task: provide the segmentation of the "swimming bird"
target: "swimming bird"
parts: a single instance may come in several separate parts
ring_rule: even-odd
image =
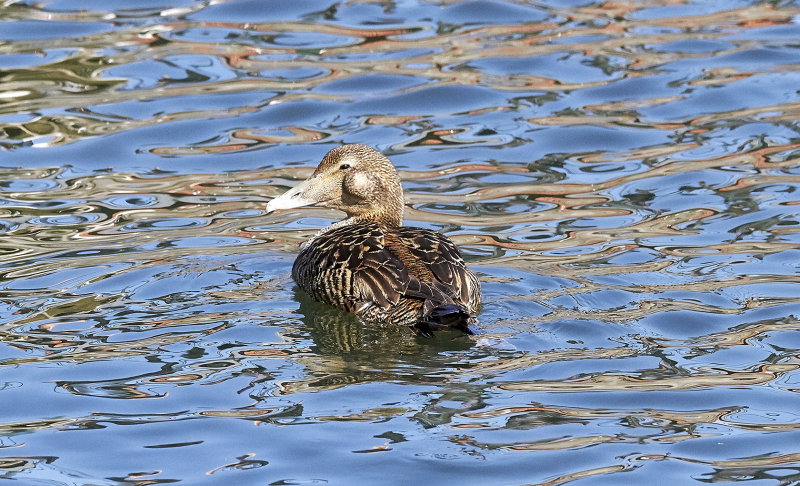
[[[265,212],[309,206],[333,208],[343,211],[347,217],[323,229],[302,246],[292,268],[292,277],[301,288],[315,299],[353,313],[368,323],[382,323],[411,326],[420,336],[430,337],[434,330],[450,327],[474,335],[470,327],[480,306],[481,290],[478,278],[466,265],[456,245],[446,235],[424,228],[403,226],[403,191],[397,171],[389,159],[371,147],[359,144],[350,144],[334,148],[325,155],[311,177],[268,203]]]

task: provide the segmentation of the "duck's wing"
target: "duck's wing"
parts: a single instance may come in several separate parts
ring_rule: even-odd
[[[340,227],[318,236],[303,249],[296,260],[292,272],[294,279],[305,291],[321,301],[332,304],[358,314],[364,306],[376,305],[383,309],[398,304],[401,298],[409,292],[409,286],[418,288],[418,281],[410,275],[404,264],[384,247],[384,230],[377,224],[360,224]]]
[[[461,304],[470,312],[475,312],[480,304],[481,296],[480,284],[476,275],[466,265],[457,246],[445,235],[429,229],[414,227],[400,227],[399,232],[401,238],[409,252],[429,270],[438,283],[435,287],[445,292],[457,303]]]

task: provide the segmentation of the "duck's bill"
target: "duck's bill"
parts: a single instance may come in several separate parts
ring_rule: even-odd
[[[281,195],[271,200],[266,207],[266,212],[269,213],[277,210],[281,210],[297,208],[312,205],[318,202],[318,199],[313,197],[316,191],[311,179],[305,181]]]

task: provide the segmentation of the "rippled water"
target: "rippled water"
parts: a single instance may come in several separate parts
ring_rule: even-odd
[[[778,1],[437,1],[260,2],[256,1],[10,1],[0,4],[0,466],[0,476],[26,485],[217,484],[683,484],[714,482],[784,485],[800,483],[800,234],[800,5]],[[307,300],[290,281],[290,266],[300,243],[340,215],[330,210],[304,209],[265,215],[264,203],[305,177],[326,151],[342,142],[371,144],[393,158],[405,182],[408,224],[435,228],[453,237],[481,277],[485,297],[478,339],[444,332],[427,341],[403,329],[367,327],[349,316]]]

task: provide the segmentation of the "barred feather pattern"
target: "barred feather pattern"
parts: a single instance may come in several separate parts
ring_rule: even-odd
[[[404,325],[410,325],[425,319],[434,309],[447,305],[457,305],[470,315],[476,314],[480,303],[480,285],[476,275],[467,267],[456,245],[445,236],[432,230],[414,227],[395,227],[375,221],[357,221],[322,232],[304,247],[294,263],[292,275],[299,286],[317,300],[356,314],[365,321]]]

